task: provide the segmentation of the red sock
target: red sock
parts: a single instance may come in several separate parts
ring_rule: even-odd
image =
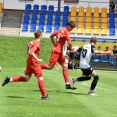
[[[20,82],[18,81],[26,82],[26,77],[21,76],[17,76],[12,78],[12,82]]]
[[[48,69],[48,65],[46,64],[40,64],[41,69]]]
[[[42,80],[38,80],[38,85],[41,92],[42,96],[47,96],[46,89],[45,91],[44,81]]]
[[[70,82],[69,81],[68,72],[68,70],[63,70],[63,74],[65,82],[66,83]]]

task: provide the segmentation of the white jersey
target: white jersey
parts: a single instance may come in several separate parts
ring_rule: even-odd
[[[81,48],[79,48],[78,52],[81,52],[80,58],[80,62],[79,67],[82,69],[86,69],[90,67],[89,63],[93,52],[94,52],[95,48],[92,44],[88,44],[86,45],[85,45]]]

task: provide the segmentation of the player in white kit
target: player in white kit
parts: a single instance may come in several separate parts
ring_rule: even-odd
[[[92,37],[90,40],[90,44],[87,44],[77,50],[77,51],[81,53],[80,57],[80,61],[79,66],[82,72],[83,73],[81,77],[75,78],[70,79],[70,83],[72,88],[75,82],[90,80],[92,75],[93,79],[94,78],[91,84],[90,91],[89,89],[88,95],[92,95],[96,96],[97,95],[93,92],[96,86],[99,79],[99,77],[94,70],[90,67],[89,63],[92,55],[93,53],[97,53],[95,51],[95,46],[97,39],[96,37]]]

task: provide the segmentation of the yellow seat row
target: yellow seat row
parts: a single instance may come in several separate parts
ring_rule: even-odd
[[[71,9],[71,11],[77,11],[77,8],[80,13],[80,11],[84,12],[84,7],[82,6],[81,5],[78,9],[76,6],[72,6]],[[92,7],[87,7],[86,10],[86,12],[92,12]],[[107,8],[106,7],[102,7],[101,12],[106,12],[107,14]],[[100,8],[99,10],[99,7],[94,7],[93,11],[94,9],[94,12],[99,12]]]
[[[82,34],[92,34],[101,35],[99,34],[103,35],[107,35],[108,33],[108,29],[106,28],[98,29],[100,28],[92,28],[94,29],[90,28],[85,28],[77,27],[79,28],[75,28],[70,32],[73,34],[77,34],[75,33]]]

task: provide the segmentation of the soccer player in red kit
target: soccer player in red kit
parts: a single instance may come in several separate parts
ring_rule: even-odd
[[[38,81],[38,86],[41,92],[42,96],[42,98],[40,99],[44,100],[48,100],[51,98],[48,98],[45,88],[44,83],[42,72],[41,68],[40,67],[39,63],[42,62],[42,59],[39,59],[38,57],[40,53],[40,42],[42,39],[42,32],[38,30],[34,33],[35,37],[35,40],[33,40],[27,44],[27,51],[28,55],[27,64],[26,68],[24,72],[25,73],[25,77],[23,76],[18,76],[10,78],[11,77],[5,77],[7,78],[3,81],[2,86],[3,86],[10,82],[25,82],[29,81],[29,78],[30,80],[32,74],[34,74]]]
[[[66,63],[65,58],[63,54],[63,47],[66,41],[68,42],[68,44],[70,47],[71,49],[72,43],[71,45],[71,40],[69,36],[70,31],[75,27],[75,23],[73,21],[69,21],[69,23],[68,21],[65,28],[61,28],[61,29],[57,31],[52,33],[50,37],[51,40],[54,47],[53,47],[51,56],[49,61],[49,65],[45,64],[40,64],[41,68],[44,69],[52,69],[57,62],[62,66],[63,70],[63,74],[66,85],[66,89],[72,89],[69,82],[68,71],[68,69]],[[54,37],[56,37],[56,42],[54,41]]]

